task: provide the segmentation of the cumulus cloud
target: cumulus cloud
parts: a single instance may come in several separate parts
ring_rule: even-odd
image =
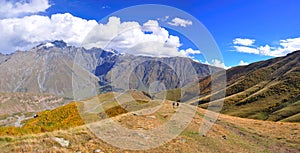
[[[68,13],[63,14],[54,14],[50,17],[37,15],[26,16],[21,18],[9,18],[0,20],[0,51],[3,53],[10,53],[17,50],[28,50],[41,42],[59,40],[63,40],[70,45],[81,46],[88,48],[97,47],[109,50],[110,49],[116,50],[122,53],[128,53],[136,55],[153,56],[163,57],[170,56],[174,56],[191,57],[195,54],[200,54],[200,51],[189,48],[187,49],[179,49],[182,45],[178,36],[171,35],[167,30],[159,26],[158,20],[150,20],[142,24],[134,21],[126,22],[121,22],[121,19],[117,17],[110,17],[107,23],[98,23],[94,20],[86,20],[72,15]]]
[[[253,54],[257,54],[267,56],[271,56],[276,57],[283,56],[287,55],[287,54],[300,49],[300,37],[296,38],[290,38],[282,40],[281,39],[279,45],[275,46],[271,46],[268,44],[257,46],[253,45],[253,44],[255,40],[253,40],[253,43],[250,42],[242,44],[240,43],[235,43],[236,41],[235,42],[236,38],[233,42],[235,50],[239,52],[249,53]],[[251,45],[253,46],[250,46]]]
[[[178,52],[177,48],[173,47],[172,48],[168,47],[166,47],[163,43],[152,41],[148,41],[150,42],[146,42],[138,44],[135,46],[131,48],[128,48],[125,52],[130,54],[137,55],[147,56],[162,57],[179,56],[184,56]]]
[[[95,20],[86,20],[76,17],[75,17],[68,13],[64,14],[55,14],[50,17],[36,15],[26,16],[22,18],[16,18],[4,19],[0,20],[0,50],[5,53],[10,53],[16,50],[25,50],[29,49],[35,45],[44,41],[63,40],[70,44],[75,45],[80,45],[83,40],[88,33],[92,28],[98,24]]]
[[[190,56],[196,54],[200,54],[202,53],[198,50],[194,50],[190,48],[189,48],[185,50],[179,50],[181,51],[179,52],[185,56]]]
[[[237,38],[233,40],[233,44],[237,45],[250,46],[254,44],[255,40],[253,39],[247,39],[241,38]]]
[[[242,60],[241,60],[238,65],[240,66],[247,65],[250,63],[245,62]]]
[[[169,25],[178,26],[186,27],[190,25],[192,25],[192,21],[183,19],[176,17],[174,19],[173,18],[171,22],[168,22]]]
[[[272,49],[272,46],[269,50],[269,47],[267,46],[264,47],[265,52],[266,52],[271,56],[282,56],[292,52],[300,49],[300,37],[296,38],[291,38],[283,40],[280,40],[280,46],[275,48],[276,49]]]
[[[225,69],[227,69],[231,68],[229,65],[229,67],[224,64],[224,63],[217,59],[212,59],[212,61],[210,62],[207,61],[203,63],[205,64],[217,67]]]
[[[231,68],[229,67],[227,67],[224,63],[217,59],[213,59],[211,65],[222,68],[227,69]]]
[[[22,0],[14,1],[0,0],[0,18],[17,17],[24,15],[31,14],[33,14],[41,12],[45,12],[51,5],[50,5],[48,0],[32,0],[28,1]]]
[[[163,57],[172,56],[187,56],[200,53],[199,51],[195,51],[190,48],[186,50],[178,50],[182,45],[178,36],[171,35],[165,28],[160,27],[157,20],[150,20],[142,24],[134,21],[126,22],[121,22],[119,17],[110,17],[108,23],[104,24],[101,24],[95,28],[87,38],[83,44],[87,48],[95,47],[95,46],[109,50],[112,49],[116,50],[120,52],[124,52],[136,55],[153,56]]]

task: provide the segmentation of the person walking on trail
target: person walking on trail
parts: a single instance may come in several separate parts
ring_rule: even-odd
[[[175,108],[175,102],[172,102],[173,108]]]
[[[176,106],[179,107],[179,102],[177,102]]]

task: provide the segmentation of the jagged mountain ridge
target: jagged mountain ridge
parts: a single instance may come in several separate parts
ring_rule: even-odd
[[[104,51],[103,49],[97,48],[86,49],[81,47],[68,46],[64,41],[56,41],[52,42],[45,42],[35,47],[28,51],[19,51],[9,55],[0,55],[0,85],[0,92],[22,92],[45,93],[49,93],[66,97],[72,98],[72,74],[77,75],[74,69],[74,63],[87,74],[83,75],[93,81],[90,82],[97,82],[101,86],[105,86],[109,85],[113,82],[124,82],[124,75],[128,75],[128,71],[133,62],[141,63],[135,66],[137,67],[130,75],[132,86],[131,84],[130,88],[146,90],[153,81],[160,81],[167,85],[167,89],[175,88],[188,83],[188,75],[182,71],[178,71],[175,73],[181,73],[174,75],[174,71],[163,71],[169,66],[173,68],[179,67],[178,62],[182,67],[191,63],[196,70],[198,77],[203,77],[210,74],[210,69],[213,73],[221,69],[195,62],[188,58],[177,57],[163,58],[136,56],[125,54],[125,55],[110,51]],[[186,82],[175,82],[177,76],[183,77]],[[139,82],[145,84],[142,86],[136,85],[135,82]],[[147,71],[151,69],[151,74]]]

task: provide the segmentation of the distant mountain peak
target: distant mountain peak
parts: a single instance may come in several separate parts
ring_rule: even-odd
[[[52,42],[51,43],[57,47],[62,48],[63,48],[67,47],[67,43],[62,40],[56,40]]]
[[[62,40],[56,40],[51,42],[49,41],[50,42],[45,42],[37,46],[37,48],[52,48],[53,47],[62,48],[62,49],[67,47],[68,46],[67,43]]]
[[[113,49],[108,49],[104,51],[110,52],[114,54],[119,54],[119,52],[117,50]]]

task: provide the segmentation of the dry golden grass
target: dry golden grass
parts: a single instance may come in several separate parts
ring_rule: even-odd
[[[140,151],[125,150],[118,148],[99,139],[84,126],[63,130],[33,135],[29,135],[13,137],[8,141],[1,141],[0,150],[5,153],[16,152],[75,152],[79,150],[83,152],[93,152],[93,150],[98,149],[108,153],[121,152],[151,152],[155,153],[186,152],[192,153],[201,152],[299,152],[300,150],[299,143],[300,145],[300,123],[294,123],[275,122],[267,121],[262,121],[233,117],[221,114],[217,121],[206,135],[204,136],[199,135],[199,126],[203,120],[203,116],[206,112],[206,110],[196,107],[197,111],[190,124],[179,136],[167,143],[159,147],[150,150]],[[125,127],[133,129],[140,129],[140,128],[149,130],[163,124],[168,121],[173,114],[179,109],[173,109],[170,101],[161,102],[160,108],[155,113],[144,115],[139,115],[140,111],[135,112],[131,112],[114,117],[112,119]],[[70,141],[70,147],[62,147],[56,142],[51,139],[54,137],[60,137]],[[143,109],[142,111],[147,111],[147,109]]]

